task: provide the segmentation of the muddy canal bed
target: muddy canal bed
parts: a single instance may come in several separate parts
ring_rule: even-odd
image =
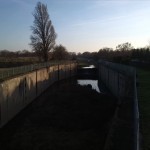
[[[11,121],[7,125],[0,129],[0,150],[64,150],[99,150],[103,148],[108,130],[110,121],[114,112],[116,104],[116,99],[110,94],[99,93],[95,90],[94,90],[89,86],[82,86],[77,83],[77,79],[73,78],[68,80],[64,80],[54,84],[41,95]]]

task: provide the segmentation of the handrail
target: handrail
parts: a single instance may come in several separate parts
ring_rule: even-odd
[[[40,70],[38,69],[45,68],[51,66],[63,64],[69,64],[75,61],[53,61],[51,62],[47,62],[34,64],[22,66],[20,67],[16,67],[10,68],[1,72],[0,73],[0,81],[2,81],[6,79],[7,78],[9,78],[17,75],[22,74],[29,72],[31,72],[35,70]]]
[[[134,146],[135,150],[139,150],[140,148],[140,138],[139,131],[140,133],[139,128],[140,124],[139,123],[139,108],[138,104],[137,89],[137,83],[136,72],[135,70],[134,79],[134,120],[135,118],[134,123],[135,123],[134,126],[134,131],[135,129],[134,133],[135,139],[134,138],[135,142],[135,148]]]

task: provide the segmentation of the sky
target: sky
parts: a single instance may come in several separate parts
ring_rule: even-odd
[[[41,0],[39,1],[47,5],[49,15],[53,25],[57,34],[56,44],[58,45],[61,44],[66,47],[69,52],[78,52],[82,53],[86,51],[93,52],[98,50],[104,47],[109,47],[115,49],[117,45],[127,42],[131,43],[135,48],[145,47],[150,44],[150,0]],[[0,50],[6,49],[8,50],[15,51],[27,49],[28,50],[32,50],[32,47],[29,45],[30,41],[30,37],[32,33],[31,28],[34,20],[33,13],[38,0],[0,0]]]

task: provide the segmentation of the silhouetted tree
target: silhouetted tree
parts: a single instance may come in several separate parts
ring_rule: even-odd
[[[72,60],[76,60],[77,58],[77,56],[75,52],[69,52],[69,58]]]
[[[147,48],[142,48],[138,49],[140,48],[132,50],[132,56],[131,54],[132,58],[132,59],[140,61],[150,61],[150,49],[146,47]]]
[[[43,61],[48,61],[48,56],[49,51],[51,51],[55,44],[56,34],[48,13],[47,6],[43,4],[40,2],[38,2],[35,8],[35,10],[33,14],[34,18],[34,23],[32,27],[31,25],[32,34],[30,38],[31,40],[30,46],[31,45],[33,49],[33,51],[37,52],[38,56],[40,53],[40,56],[45,60]]]
[[[109,60],[110,58],[111,56],[112,58],[113,49],[111,48],[105,47],[101,49],[98,51],[98,58],[101,59]]]
[[[87,59],[91,58],[91,53],[87,51],[82,53],[82,57],[87,58],[89,58]]]
[[[55,46],[53,53],[53,59],[60,60],[64,60],[69,58],[69,54],[65,47],[61,45],[57,46]]]
[[[119,44],[120,45],[116,46],[116,50],[122,51],[126,51],[131,50],[133,49],[133,45],[132,47],[131,43],[125,42],[127,43]]]
[[[1,50],[0,52],[0,56],[7,57],[8,57],[8,56],[10,52],[11,51],[5,50]]]

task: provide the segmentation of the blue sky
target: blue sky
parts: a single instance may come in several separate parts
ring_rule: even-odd
[[[97,51],[101,48],[105,47],[109,47],[114,48],[119,44],[126,42],[130,42],[135,48],[139,47],[143,47],[149,45],[150,39],[150,0],[41,0],[42,3],[47,4],[49,14],[57,34],[56,44],[61,44],[65,46],[69,51],[74,52]],[[26,49],[31,50],[31,47],[29,45],[31,32],[30,28],[33,24],[34,19],[32,15],[33,12],[38,0],[0,0],[0,50],[5,49],[16,51]]]

